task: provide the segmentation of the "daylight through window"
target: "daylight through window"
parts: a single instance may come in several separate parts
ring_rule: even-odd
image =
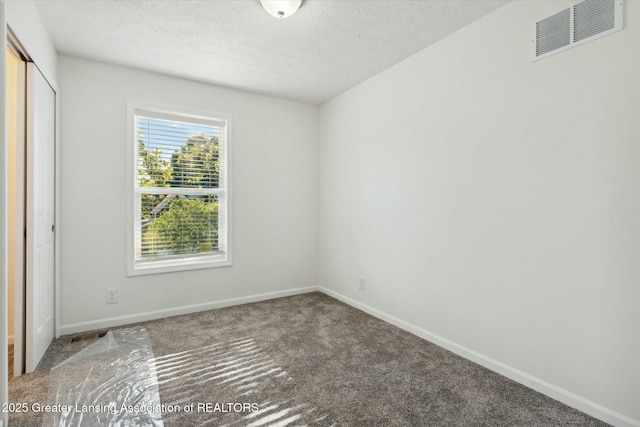
[[[140,109],[136,108],[134,114],[135,175],[134,180],[134,270],[144,270],[175,267],[200,268],[218,264],[227,265],[227,184],[226,169],[227,121]]]

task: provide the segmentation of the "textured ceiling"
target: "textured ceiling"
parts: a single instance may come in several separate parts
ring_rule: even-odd
[[[505,4],[508,0],[305,0],[297,14],[287,19],[279,20],[267,14],[256,0],[150,0],[66,1],[35,1],[47,29],[59,53],[129,66],[195,80],[309,103],[318,104],[328,100]]]

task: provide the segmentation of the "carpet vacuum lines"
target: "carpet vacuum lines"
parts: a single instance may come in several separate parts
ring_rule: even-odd
[[[159,387],[163,402],[169,407],[183,408],[190,407],[190,411],[164,412],[164,420],[169,425],[210,426],[221,427],[286,427],[295,425],[320,426],[332,426],[328,414],[320,414],[311,402],[303,402],[296,398],[295,379],[281,366],[251,337],[242,337],[223,342],[157,357],[155,361]],[[283,400],[275,401],[273,396],[279,396]]]

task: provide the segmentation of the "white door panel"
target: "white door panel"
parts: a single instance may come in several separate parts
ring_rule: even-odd
[[[54,337],[54,226],[55,126],[55,93],[38,69],[31,63],[27,63],[27,207],[26,292],[26,372],[33,372]]]

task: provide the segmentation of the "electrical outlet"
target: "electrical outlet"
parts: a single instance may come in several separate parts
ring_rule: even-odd
[[[361,278],[363,277],[359,278],[359,289],[360,291],[364,291],[365,289],[365,278]]]
[[[118,290],[119,289],[116,288],[112,289],[107,289],[106,299],[106,303],[109,304],[113,304],[118,302]]]

